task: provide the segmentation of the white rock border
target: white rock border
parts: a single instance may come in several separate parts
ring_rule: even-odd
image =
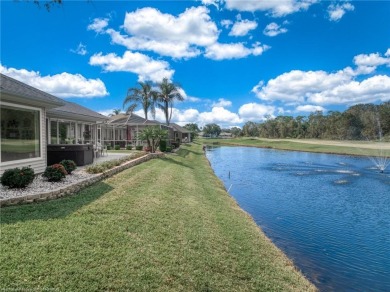
[[[151,159],[165,157],[164,153],[150,153],[141,157],[131,160],[104,172],[96,175],[62,187],[42,193],[8,198],[0,199],[0,208],[8,206],[44,201],[63,197],[72,195],[76,193],[82,189],[99,181],[112,176],[126,169],[137,165],[147,161]]]

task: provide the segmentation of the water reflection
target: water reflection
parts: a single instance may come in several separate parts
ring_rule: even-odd
[[[221,179],[243,209],[250,213],[264,231],[295,263],[311,281],[324,291],[390,291],[390,173],[379,173],[378,169],[372,169],[372,163],[365,158],[298,152],[293,152],[241,147],[221,147],[208,150],[207,155],[215,172]]]

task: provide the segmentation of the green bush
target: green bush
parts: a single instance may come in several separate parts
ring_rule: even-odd
[[[143,146],[136,146],[136,150],[142,151],[143,150]]]
[[[120,150],[120,145],[115,145],[115,149],[114,147],[115,150]]]
[[[165,140],[161,140],[159,146],[159,148],[161,152],[165,152],[167,147],[167,142]]]
[[[132,145],[127,145],[126,148],[126,150],[132,150]]]
[[[50,182],[56,182],[60,181],[65,177],[67,173],[63,165],[59,164],[54,164],[52,165],[47,167],[45,171],[42,176],[46,178]]]
[[[111,146],[109,145],[107,145],[107,150],[111,150]]]
[[[65,169],[68,174],[71,174],[77,167],[76,163],[72,160],[62,160],[60,163]]]
[[[1,177],[1,184],[10,188],[24,188],[30,184],[34,179],[34,170],[30,167],[24,167],[20,169],[19,168],[15,168],[6,170]]]
[[[167,152],[171,152],[172,150],[173,149],[169,146],[167,146],[165,151]]]

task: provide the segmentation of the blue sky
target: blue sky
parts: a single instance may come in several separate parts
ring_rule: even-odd
[[[185,102],[176,103],[172,120],[182,125],[192,122],[200,124],[216,123],[223,127],[241,126],[248,121],[260,122],[267,117],[281,115],[307,115],[316,110],[343,110],[356,103],[379,103],[390,100],[390,1],[329,1],[301,0],[239,1],[235,0],[215,1],[70,1],[64,0],[64,4],[47,11],[27,1],[1,1],[1,45],[0,72],[60,97],[75,102],[104,114],[108,114],[121,107],[128,88],[136,86],[138,81],[161,81],[165,76],[180,85]],[[164,121],[162,113],[158,111],[155,119]],[[136,112],[143,116],[139,107]]]

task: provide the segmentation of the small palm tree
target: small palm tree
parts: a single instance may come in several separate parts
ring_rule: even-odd
[[[175,84],[171,82],[166,78],[164,78],[162,82],[157,84],[158,85],[160,92],[158,92],[157,99],[157,106],[162,110],[163,110],[166,120],[166,125],[169,126],[170,121],[172,117],[172,113],[174,102],[175,100],[182,101],[184,100],[184,98],[180,93],[178,90],[178,86]]]
[[[109,116],[113,116],[117,115],[121,113],[121,109],[113,109],[113,111],[110,115],[109,113]]]
[[[162,139],[165,139],[168,133],[166,130],[164,130],[157,126],[148,126],[140,133],[140,137],[142,140],[146,140],[148,145],[148,148],[150,148],[152,153],[154,153],[159,144]]]
[[[123,107],[128,106],[126,110],[126,114],[132,113],[139,104],[141,104],[145,115],[145,119],[148,119],[148,111],[151,110],[154,119],[155,116],[155,103],[157,92],[152,89],[152,84],[149,82],[138,82],[140,87],[134,87],[128,89],[127,95],[123,103]]]

